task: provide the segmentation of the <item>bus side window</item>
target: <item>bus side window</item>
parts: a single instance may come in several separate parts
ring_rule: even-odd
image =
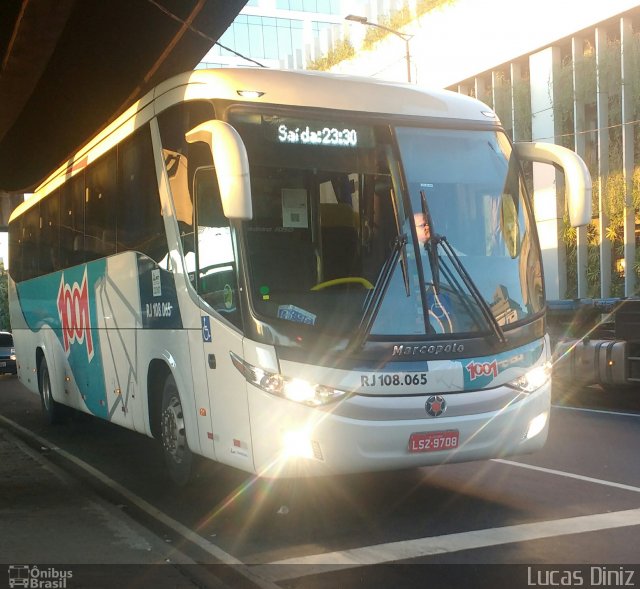
[[[117,231],[116,235],[118,252],[133,250],[142,253],[159,262],[166,256],[168,249],[155,170],[150,132],[146,125],[118,147],[118,178]]]
[[[178,229],[184,256],[185,266],[191,282],[195,286],[195,247],[193,197],[192,190],[194,173],[199,166],[211,164],[211,155],[206,145],[188,144],[184,136],[186,131],[205,121],[215,118],[214,108],[210,102],[197,100],[176,105],[159,114],[158,121],[161,136],[163,157],[177,218]]]
[[[22,268],[23,280],[34,278],[39,275],[38,262],[38,254],[40,230],[40,222],[39,205],[37,204],[27,211],[24,215],[24,219],[22,245],[24,259]]]
[[[60,234],[60,254],[62,259],[61,267],[67,268],[84,262],[84,213],[83,209],[84,199],[84,172],[80,172],[61,187]]]
[[[85,261],[96,259],[116,253],[115,234],[116,225],[117,165],[116,150],[112,150],[90,165],[85,172],[85,234],[84,239]]]
[[[61,269],[60,258],[59,254],[60,248],[59,238],[60,234],[59,216],[60,212],[60,191],[56,190],[46,198],[41,201],[40,205],[41,227],[39,260],[40,274],[46,274]]]
[[[199,295],[213,308],[234,324],[239,326],[240,320],[236,268],[237,268],[232,241],[230,224],[223,212],[217,178],[212,166],[197,168],[194,175],[193,192],[196,205],[195,220],[197,240],[196,247],[196,289]]]
[[[9,272],[15,282],[21,282],[23,278],[22,269],[22,263],[24,259],[22,235],[23,233],[23,216],[19,216],[9,224]]]

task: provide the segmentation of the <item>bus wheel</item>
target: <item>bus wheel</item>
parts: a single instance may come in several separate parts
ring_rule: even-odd
[[[39,385],[43,414],[46,422],[50,424],[54,424],[62,422],[65,416],[65,407],[53,399],[51,382],[46,359],[42,358],[39,367]]]
[[[176,484],[183,486],[190,480],[193,460],[193,456],[188,446],[183,412],[176,384],[173,376],[169,375],[165,382],[163,391],[161,421],[161,439],[163,447],[165,463],[171,478]]]

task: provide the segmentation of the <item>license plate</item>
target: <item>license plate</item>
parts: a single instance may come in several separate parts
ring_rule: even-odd
[[[457,448],[459,443],[459,430],[445,430],[443,431],[416,433],[411,434],[408,445],[408,449],[410,453],[432,452],[450,450]]]
[[[7,363],[5,362],[0,362],[0,367],[6,367],[7,365]]]

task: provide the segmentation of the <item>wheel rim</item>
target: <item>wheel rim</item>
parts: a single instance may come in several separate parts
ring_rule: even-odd
[[[176,463],[182,463],[186,448],[186,440],[183,413],[179,399],[173,397],[168,405],[164,410],[162,416],[162,441],[165,452],[171,456]]]

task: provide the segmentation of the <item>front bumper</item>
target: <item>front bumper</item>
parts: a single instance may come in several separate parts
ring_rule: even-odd
[[[17,374],[17,369],[16,360],[12,359],[4,358],[0,358],[0,374]]]
[[[488,459],[496,457],[532,452],[542,447],[547,438],[551,383],[548,382],[536,391],[493,411],[462,415],[418,418],[385,420],[356,419],[325,410],[314,409],[274,397],[250,385],[249,396],[254,462],[257,474],[268,477],[310,476],[404,469],[438,464]],[[412,433],[440,432],[455,429],[459,432],[459,445],[454,449],[415,453],[409,452],[409,440]],[[491,391],[482,390],[442,395],[445,399],[461,400],[460,395],[465,395],[470,402],[480,400],[486,395],[495,394],[495,389]],[[537,424],[543,423],[537,434],[531,435],[530,425],[537,419]],[[397,404],[398,397],[388,397],[390,408]],[[424,404],[429,396],[416,400]]]

